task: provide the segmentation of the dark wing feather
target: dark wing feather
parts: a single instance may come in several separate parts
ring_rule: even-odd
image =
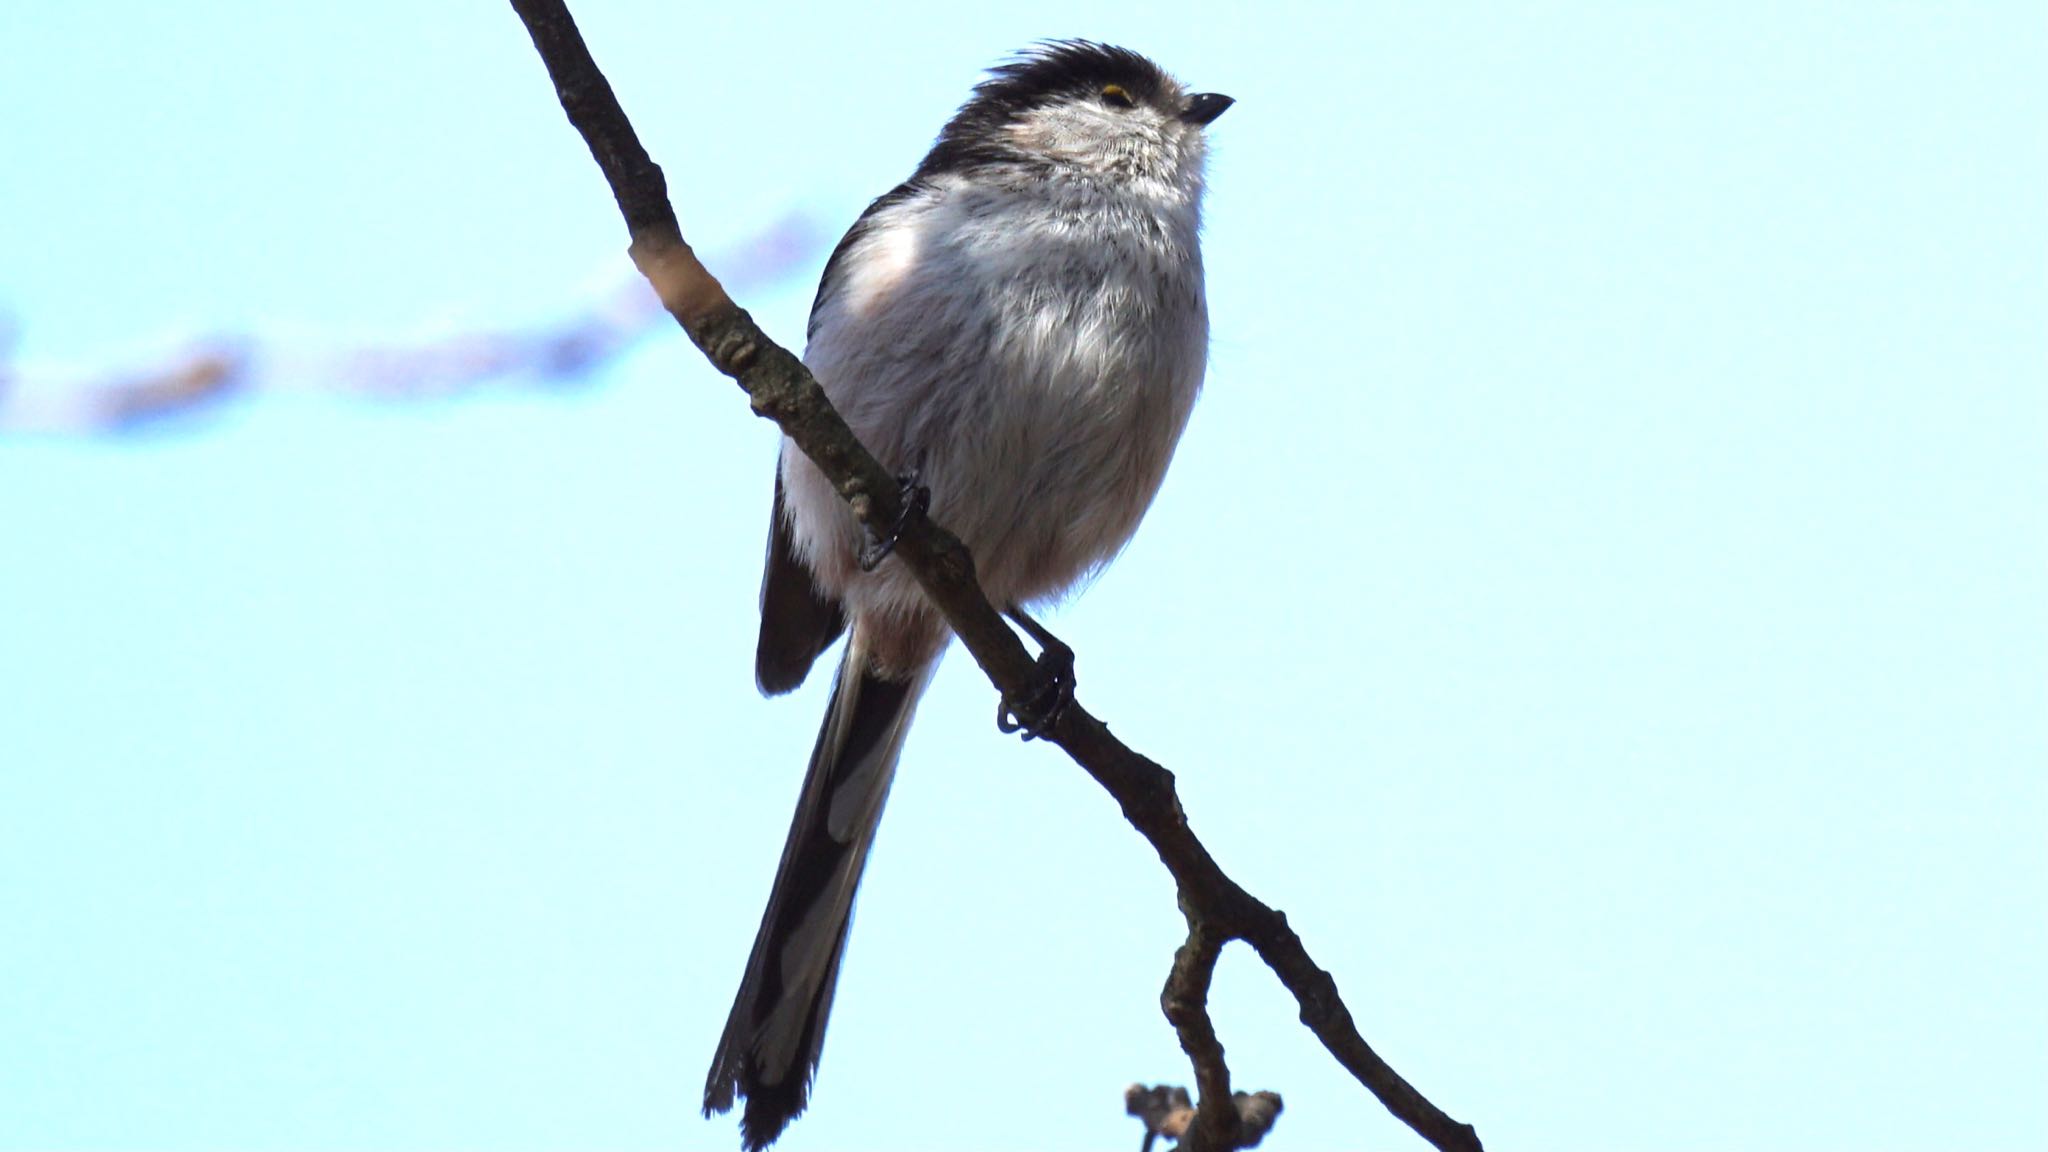
[[[798,554],[785,515],[784,493],[778,469],[760,603],[762,620],[757,644],[756,681],[763,694],[778,695],[792,690],[802,683],[816,658],[842,634],[847,624],[840,602],[820,594]],[[914,195],[918,187],[914,181],[902,184],[872,202],[829,255],[813,305],[807,335],[815,336],[820,309],[839,290],[845,259],[873,227],[879,212]]]
[[[818,592],[807,565],[798,556],[785,512],[783,488],[778,470],[760,601],[761,621],[757,645],[756,674],[758,687],[767,696],[791,691],[802,683],[815,660],[847,627],[841,602]]]

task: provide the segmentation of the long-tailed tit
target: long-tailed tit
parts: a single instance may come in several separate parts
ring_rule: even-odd
[[[1125,546],[1159,488],[1204,377],[1208,332],[1199,232],[1207,127],[1233,103],[1221,94],[1191,94],[1147,58],[1125,49],[1075,41],[1044,44],[995,69],[945,127],[910,179],[873,202],[831,254],[810,316],[806,361],[837,409],[879,461],[928,492],[930,515],[968,545],[982,588],[1053,651],[1064,647],[1023,615],[1023,607],[1060,596]],[[857,889],[913,712],[951,635],[901,562],[881,558],[846,504],[813,463],[785,440],[781,453],[762,594],[756,677],[764,694],[790,692],[841,632],[850,632],[765,913],[705,1088],[706,1115],[745,1099],[744,1147],[764,1148],[803,1110],[820,1055]]]

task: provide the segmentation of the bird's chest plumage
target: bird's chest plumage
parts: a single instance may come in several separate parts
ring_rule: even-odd
[[[989,591],[1028,600],[1057,592],[1122,548],[1156,491],[1201,383],[1206,347],[1206,318],[1192,207],[1182,215],[1136,197],[1062,196],[957,186],[879,214],[874,227],[848,252],[837,289],[820,307],[806,359],[858,435],[893,469],[916,468],[933,493],[933,514],[967,543],[985,572],[1011,573],[1015,588]]]

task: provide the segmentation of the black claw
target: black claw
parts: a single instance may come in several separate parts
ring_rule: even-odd
[[[867,529],[869,541],[860,551],[857,561],[862,571],[871,573],[893,552],[902,532],[912,515],[924,515],[929,509],[930,491],[919,482],[921,470],[915,468],[896,477],[900,487],[901,511],[885,537],[876,538],[871,527]]]
[[[997,726],[1005,734],[1021,732],[1025,741],[1046,737],[1067,707],[1073,702],[1076,683],[1074,651],[1024,613],[1013,608],[1006,613],[1040,644],[1042,650],[1036,664],[1042,676],[1040,684],[1027,699],[1017,701],[1006,696],[999,702]]]

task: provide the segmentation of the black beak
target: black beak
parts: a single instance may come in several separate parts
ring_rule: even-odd
[[[1230,96],[1214,93],[1200,93],[1191,96],[1180,118],[1185,122],[1201,126],[1206,126],[1222,115],[1235,101]]]

